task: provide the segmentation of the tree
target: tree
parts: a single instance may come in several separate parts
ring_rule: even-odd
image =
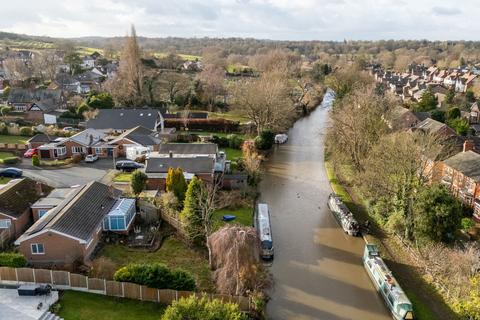
[[[334,72],[325,79],[326,85],[334,91],[336,95],[336,99],[339,101],[349,94],[351,92],[358,90],[363,90],[366,88],[370,87],[373,82],[372,78],[368,74],[361,72],[353,67],[348,68],[344,69]]]
[[[244,168],[248,175],[247,178],[248,185],[255,187],[259,184],[261,177],[261,158],[253,146],[248,143],[244,143],[242,147],[242,151],[243,156],[242,161]]]
[[[447,93],[445,98],[445,102],[448,104],[452,104],[454,102],[455,94],[456,94],[455,91],[455,87],[454,89],[453,87],[449,89]]]
[[[3,97],[4,99],[8,99],[8,97],[11,91],[11,87],[10,86],[6,86],[3,91]]]
[[[82,60],[79,54],[73,49],[71,51],[66,53],[64,58],[64,62],[69,65],[70,73],[73,75],[81,73],[82,69],[81,66]]]
[[[148,179],[147,175],[143,172],[139,170],[135,170],[132,174],[131,180],[131,184],[132,192],[137,196],[143,191],[146,185],[146,183]]]
[[[446,119],[450,121],[461,117],[461,112],[459,108],[457,107],[452,107],[448,109],[446,113]]]
[[[413,110],[417,112],[426,112],[434,109],[437,108],[438,102],[438,100],[434,93],[432,92],[430,88],[429,88],[422,94],[421,99],[418,103],[413,106]]]
[[[33,74],[38,77],[43,81],[50,80],[54,79],[61,61],[61,60],[56,54],[54,50],[42,50],[35,54],[32,60],[32,64]]]
[[[270,150],[274,144],[275,134],[270,130],[267,129],[262,131],[260,135],[256,137],[255,141],[255,145],[258,150]]]
[[[212,65],[207,65],[198,76],[199,81],[201,86],[202,100],[206,103],[209,108],[209,110],[213,110],[213,107],[215,104],[217,96],[221,95],[225,92],[224,85],[225,77],[225,73],[224,69],[219,68]]]
[[[202,185],[202,181],[198,179],[195,175],[188,185],[188,187],[185,195],[184,206],[180,216],[182,222],[188,235],[190,241],[196,244],[200,245],[205,243],[205,238],[203,233],[201,212],[200,203],[199,201],[201,192]]]
[[[435,241],[450,242],[453,238],[453,234],[459,227],[462,214],[462,210],[461,205],[457,199],[452,196],[447,188],[440,185],[435,184],[430,186],[426,186],[421,189],[417,196],[414,204],[415,218],[415,231],[417,239],[424,238]]]
[[[114,107],[114,102],[113,98],[111,94],[107,92],[100,92],[92,91],[90,92],[89,92],[85,100],[86,105],[91,108],[98,109],[110,109]]]
[[[173,192],[176,197],[181,204],[185,198],[185,194],[187,190],[187,183],[184,176],[182,168],[173,169],[175,168],[169,168],[166,179],[166,188],[167,192]]]
[[[474,92],[472,90],[468,90],[465,95],[466,101],[469,103],[474,103],[476,100]]]
[[[432,119],[433,119],[440,122],[445,123],[446,119],[445,112],[441,110],[435,109],[437,110],[433,110],[430,115]]]
[[[38,155],[37,156],[36,154],[32,156],[32,165],[36,167],[40,166],[40,161]]]
[[[210,301],[207,297],[198,298],[193,295],[186,298],[182,298],[168,306],[160,320],[241,320],[245,320],[248,318],[239,309],[238,305],[231,303],[224,303],[221,301],[216,299]]]
[[[469,123],[467,119],[460,118],[456,118],[447,122],[449,126],[455,130],[458,135],[465,136],[467,135],[470,129]]]
[[[166,72],[161,74],[159,78],[158,88],[161,95],[162,100],[167,101],[172,104],[174,104],[177,98],[182,95],[187,96],[190,90],[190,81],[188,77],[182,74],[175,72]]]
[[[14,80],[23,80],[31,75],[31,71],[26,64],[26,63],[17,57],[13,56],[8,58],[3,61],[3,66],[5,70],[5,72],[8,78]]]
[[[289,127],[292,121],[295,109],[289,98],[290,89],[286,80],[283,76],[277,73],[265,73],[258,79],[239,80],[234,86],[233,91],[234,107],[239,113],[245,115],[255,125],[258,136],[265,128],[270,128],[274,130],[282,131]]]
[[[211,267],[214,269],[214,277],[216,285],[218,291],[225,294],[242,295],[248,292],[262,291],[270,286],[270,280],[259,260],[260,240],[254,227],[246,227],[235,225],[226,225],[209,236],[208,241],[211,249],[212,261]]]

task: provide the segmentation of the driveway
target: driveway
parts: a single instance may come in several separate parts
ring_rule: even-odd
[[[109,171],[113,169],[113,163],[112,159],[101,159],[93,163],[86,163],[82,162],[71,167],[58,169],[51,168],[47,169],[41,169],[31,166],[31,159],[25,159],[17,166],[23,170],[25,176],[44,183],[54,187],[69,187],[75,185],[85,184],[93,180],[100,181]]]

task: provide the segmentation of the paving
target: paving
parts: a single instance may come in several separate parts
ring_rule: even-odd
[[[0,288],[0,320],[36,320],[41,319],[44,314],[48,312],[49,306],[58,301],[58,292],[53,290],[49,296],[19,296],[17,290],[18,289],[4,289]],[[41,302],[42,305],[39,309],[38,307]]]

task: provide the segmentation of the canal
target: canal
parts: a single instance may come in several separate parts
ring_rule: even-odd
[[[301,320],[306,319],[336,320],[353,319],[384,320],[391,319],[387,309],[375,290],[361,264],[361,257],[364,245],[362,238],[349,237],[338,227],[327,206],[327,198],[331,190],[325,173],[323,144],[325,130],[328,124],[328,108],[333,98],[328,92],[322,104],[307,117],[299,120],[290,131],[288,143],[276,148],[266,165],[265,173],[260,188],[262,201],[268,203],[271,213],[275,258],[271,268],[274,280],[274,286],[267,308],[268,319],[280,320],[287,319]]]

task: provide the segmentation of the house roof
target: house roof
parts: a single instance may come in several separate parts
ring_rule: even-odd
[[[37,134],[28,140],[27,143],[47,143],[55,141],[58,137],[56,136],[52,136],[47,134],[43,134],[43,133],[41,134]]]
[[[215,159],[208,157],[184,158],[174,158],[166,157],[164,158],[151,158],[147,160],[145,169],[146,173],[167,173],[170,168],[181,168],[185,172],[194,174],[205,173],[212,173],[214,169]]]
[[[46,197],[42,198],[35,202],[32,206],[32,208],[53,207],[57,206],[63,202],[66,198],[75,193],[76,193],[78,188],[56,188]]]
[[[444,164],[462,173],[466,176],[476,181],[480,181],[480,154],[476,153],[473,151],[469,151],[465,152],[461,152],[448,159],[444,161]]]
[[[50,100],[56,103],[61,102],[62,91],[60,90],[41,89],[33,90],[21,88],[12,88],[8,98],[8,102],[13,103],[26,103],[37,102],[46,100]]]
[[[4,187],[0,191],[0,212],[14,218],[18,218],[20,216],[35,202],[40,198],[40,195],[36,188],[36,182],[28,178],[12,180]]]
[[[43,231],[55,231],[85,242],[89,241],[101,223],[103,219],[110,211],[120,196],[121,192],[97,181],[93,181],[76,189],[68,195],[60,205],[48,211],[48,213],[31,226],[16,242],[18,244],[25,240],[30,238]]]
[[[102,132],[94,129],[88,128],[70,137],[69,140],[76,142],[85,146],[91,146],[102,140],[106,135]]]
[[[431,117],[431,113],[429,112],[414,112],[414,114],[419,120],[420,121],[424,121],[424,120],[429,118]]]
[[[139,126],[142,126],[149,129],[156,130],[156,126],[159,115],[158,115],[161,110],[157,109],[123,109],[118,108],[114,109],[100,109],[96,117],[86,122],[86,128],[103,129],[126,130]]]
[[[158,154],[168,154],[171,152],[174,154],[188,154],[205,155],[209,155],[216,154],[218,150],[217,145],[212,143],[169,143],[165,144],[160,144]]]
[[[110,144],[114,144],[123,139],[127,139],[143,146],[151,146],[156,145],[160,143],[160,139],[155,136],[155,131],[146,128],[141,126],[138,126],[126,131],[120,135],[110,142]]]
[[[430,118],[427,118],[416,125],[416,129],[419,129],[426,132],[433,134],[437,133],[445,127],[446,127],[446,124],[440,122]]]

